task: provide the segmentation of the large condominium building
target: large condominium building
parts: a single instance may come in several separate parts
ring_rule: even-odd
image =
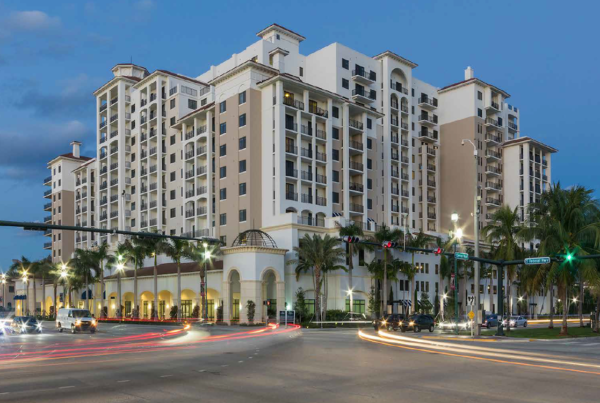
[[[160,69],[153,72],[132,64],[118,64],[112,68],[113,78],[95,92],[97,116],[97,154],[94,160],[84,160],[71,168],[70,190],[76,194],[71,218],[77,225],[137,231],[160,231],[168,234],[220,238],[227,247],[247,245],[238,235],[254,228],[266,232],[285,260],[293,258],[292,250],[304,234],[337,234],[339,226],[354,221],[369,234],[383,224],[443,236],[450,227],[450,213],[458,211],[469,238],[476,178],[481,198],[481,227],[492,212],[505,202],[525,209],[550,180],[550,153],[556,151],[534,140],[518,136],[519,111],[505,102],[509,94],[474,77],[469,67],[464,81],[440,89],[412,76],[418,65],[388,50],[371,58],[336,42],[306,56],[299,51],[304,36],[275,24],[257,33],[259,40],[194,79]],[[221,277],[212,292],[233,313],[234,300],[244,300],[243,290],[231,282],[263,280],[265,271],[273,270],[271,294],[277,293],[277,303],[292,302],[295,289],[303,287],[314,301],[310,275],[295,279],[294,270],[282,262],[249,273],[224,261]],[[417,261],[416,290],[432,301],[447,287],[439,282],[438,257],[419,255]],[[374,281],[364,266],[378,255],[367,253],[356,258],[354,274],[355,305],[364,307]],[[345,308],[348,284],[344,272],[329,274],[329,307]],[[114,246],[123,236],[76,233],[76,247],[90,247],[102,241]],[[402,275],[392,288],[397,305],[410,292],[407,279]],[[460,146],[463,139],[470,139],[479,149],[476,169],[472,148]],[[68,251],[63,245],[61,258],[66,261],[70,245]],[[258,260],[249,257],[245,264],[256,265]],[[522,182],[522,190],[510,186]],[[236,253],[234,247],[225,256]]]

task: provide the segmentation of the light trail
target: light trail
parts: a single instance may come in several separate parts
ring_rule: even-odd
[[[378,335],[371,335],[359,330],[359,337],[364,340],[393,347],[416,351],[425,352],[443,355],[498,363],[521,366],[532,367],[596,375],[600,375],[600,372],[559,367],[554,366],[513,361],[511,359],[538,362],[549,364],[555,364],[571,366],[578,366],[596,369],[600,369],[600,365],[589,364],[570,361],[552,360],[535,357],[532,355],[540,355],[535,353],[527,353],[531,355],[515,354],[513,351],[492,349],[475,346],[462,346],[462,348],[448,343],[439,343],[400,336],[392,335],[386,332],[380,331]],[[475,355],[481,355],[488,356],[482,357]],[[487,357],[499,357],[501,358],[488,358]]]

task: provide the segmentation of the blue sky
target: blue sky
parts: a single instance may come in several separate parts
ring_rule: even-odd
[[[597,18],[600,8],[599,1],[451,1],[399,0],[387,2],[369,1],[318,1],[257,3],[250,1],[170,1],[148,0],[120,1],[0,1],[0,193],[0,219],[31,221],[41,220],[45,216],[42,181],[48,174],[44,164],[55,155],[69,151],[69,142],[78,138],[89,156],[94,146],[94,90],[112,77],[110,70],[116,63],[132,61],[153,71],[160,68],[194,77],[256,40],[255,33],[275,22],[306,36],[300,51],[307,54],[336,41],[372,56],[389,49],[419,64],[414,76],[440,87],[463,79],[463,70],[469,65],[475,69],[476,76],[509,92],[512,96],[509,102],[521,108],[521,134],[531,136],[560,149],[553,161],[553,178],[566,185],[579,184],[596,189],[600,186],[598,130],[600,47],[598,43]],[[0,227],[0,268],[6,269],[13,259],[23,254],[32,259],[43,258],[42,244],[46,239],[38,234]]]

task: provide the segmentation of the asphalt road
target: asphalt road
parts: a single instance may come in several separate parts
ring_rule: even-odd
[[[257,328],[193,328],[188,331],[170,327],[123,325],[103,325],[96,335],[48,332],[41,335],[12,335],[0,342],[0,401],[39,402],[144,402],[150,401],[283,402],[361,402],[372,401],[409,402],[516,402],[593,402],[600,396],[600,357],[598,353],[589,354],[589,350],[600,350],[600,339],[585,339],[551,342],[527,342],[521,341],[479,342],[446,339],[434,334],[392,334],[410,337],[404,344],[361,339],[355,330],[265,330],[255,334]],[[495,354],[487,350],[500,351],[499,357],[451,351],[438,349],[441,344],[449,344],[457,349],[482,348],[482,354]],[[550,364],[530,359],[548,359],[555,361]],[[379,337],[370,329],[364,335]]]

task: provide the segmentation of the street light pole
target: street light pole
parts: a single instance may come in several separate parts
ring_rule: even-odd
[[[474,219],[475,257],[479,258],[479,214],[480,214],[478,201],[479,197],[478,174],[477,176],[478,166],[478,150],[474,143],[468,139],[463,139],[462,144],[464,145],[466,140],[472,145],[474,150],[474,160],[475,164],[474,177],[475,177],[474,184]],[[480,294],[479,290],[480,278],[480,263],[476,260],[474,264],[475,302],[476,311],[475,312],[475,325],[476,323],[475,335],[480,337],[480,324],[483,322],[479,315],[480,311]]]
[[[497,276],[498,278],[498,326],[496,336],[504,336],[503,325],[502,320],[503,322],[503,299],[504,301],[503,292],[503,275],[504,267],[500,265]]]
[[[454,230],[452,234],[454,241],[454,288],[455,310],[455,331],[457,335],[459,333],[459,329],[458,325],[459,321],[458,296],[458,289],[457,285],[458,277],[458,262],[456,256],[457,249],[457,245],[459,240],[462,236],[462,230],[457,227],[459,218],[457,213],[453,213],[451,216],[451,219],[454,225]]]

